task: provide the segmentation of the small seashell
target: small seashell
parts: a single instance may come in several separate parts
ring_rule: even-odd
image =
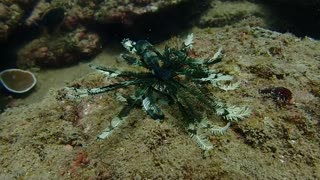
[[[37,82],[36,78],[33,73],[19,69],[8,69],[1,72],[0,73],[0,80],[4,87],[9,91],[15,93],[24,93],[28,91],[34,87]]]

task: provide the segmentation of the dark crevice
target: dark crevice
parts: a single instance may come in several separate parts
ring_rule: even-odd
[[[289,32],[299,37],[303,37],[308,36],[316,39],[320,39],[320,31],[319,33],[320,25],[320,1],[316,0],[307,1],[303,2],[304,1],[291,0],[293,1],[285,0],[259,0],[259,2],[263,2],[270,10],[272,14],[275,18],[272,23],[272,29],[281,32]]]
[[[98,24],[88,24],[86,28],[96,31],[108,42],[114,41],[118,43],[125,38],[130,38],[134,40],[147,40],[153,43],[160,42],[170,38],[171,37],[192,27],[194,23],[200,16],[203,11],[203,9],[208,7],[207,4],[208,4],[207,0],[200,0],[201,2],[194,0],[190,1],[187,1],[176,6],[161,10],[159,13],[148,13],[141,16],[137,16],[133,15],[129,17],[131,22],[129,24],[120,22],[116,23]]]

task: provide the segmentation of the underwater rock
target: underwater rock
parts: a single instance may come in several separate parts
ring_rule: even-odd
[[[141,0],[119,1],[90,1],[78,0],[62,1],[54,0],[50,3],[53,5],[57,4],[57,6],[63,7],[66,11],[66,17],[64,23],[69,29],[77,27],[80,24],[105,24],[114,23],[126,25],[132,25],[135,19],[143,15],[148,14],[158,13],[159,11],[166,10],[179,5],[185,2],[189,2],[193,0],[169,0],[165,1],[159,0]]]
[[[263,6],[259,4],[246,1],[212,1],[211,4],[211,8],[207,10],[204,14],[199,20],[199,25],[203,27],[212,26],[219,26],[219,27],[239,21],[243,19],[244,18],[251,16],[264,17],[268,17],[269,15],[267,10]]]
[[[0,4],[0,43],[5,42],[6,42],[8,37],[17,26],[22,17],[23,13],[23,11],[18,5],[11,2],[1,1]]]
[[[50,4],[51,3],[44,0],[40,0],[34,7],[32,11],[25,21],[24,23],[28,26],[35,25],[39,26],[50,27],[50,29],[52,29],[62,23],[62,22],[64,18],[65,11],[64,8],[59,6]]]
[[[91,57],[95,55],[100,51],[101,47],[100,42],[100,38],[97,34],[87,31],[83,28],[79,28],[74,31],[68,33],[49,36],[42,36],[39,38],[32,41],[28,44],[18,51],[18,56],[17,65],[24,68],[37,66],[44,67],[61,67],[70,65],[75,63],[81,60],[81,59]]]
[[[173,0],[167,1],[153,0],[133,0],[131,1],[103,1],[99,4],[98,8],[99,8],[95,13],[95,20],[101,23],[120,23],[126,25],[131,25],[136,17],[146,14],[156,13],[162,10],[168,9],[178,5],[184,2],[191,1],[189,0]]]
[[[46,12],[50,10],[50,3],[45,1],[46,0],[41,0],[37,2],[34,7],[32,11],[28,17],[25,21],[25,24],[29,26],[33,24],[37,24],[35,23],[40,20],[45,12]]]
[[[32,72],[31,74],[31,72],[19,69],[8,69],[1,72],[0,73],[0,80],[4,87],[9,91],[15,93],[23,93],[27,92],[35,86],[37,82],[36,78]]]

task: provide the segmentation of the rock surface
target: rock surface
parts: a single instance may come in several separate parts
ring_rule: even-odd
[[[249,26],[251,21],[244,20],[230,26],[215,28],[193,28],[194,38],[194,56],[200,58],[211,57],[218,48],[223,47],[225,56],[214,68],[222,72],[234,75],[241,83],[241,87],[235,91],[226,93],[219,90],[209,90],[216,96],[234,104],[248,104],[254,111],[249,118],[233,126],[224,136],[213,137],[209,140],[216,145],[212,151],[204,154],[201,150],[185,131],[183,123],[176,107],[162,104],[167,119],[160,123],[151,119],[140,109],[133,111],[128,118],[128,123],[122,125],[109,139],[97,141],[97,137],[123,105],[111,92],[75,101],[66,99],[58,88],[52,89],[42,101],[25,104],[10,108],[0,115],[0,151],[2,155],[0,159],[1,179],[17,178],[26,179],[107,179],[111,178],[122,179],[153,179],[157,178],[168,179],[243,179],[247,178],[266,179],[319,179],[320,156],[319,141],[319,115],[320,82],[318,70],[320,42],[309,38],[300,39],[291,34],[283,34],[257,27]],[[259,93],[260,89],[283,86],[292,91],[293,103],[279,107],[274,100]],[[83,87],[96,87],[112,83],[113,79],[106,79],[102,74],[94,72],[72,81],[71,85]],[[99,65],[119,67],[125,65],[116,58],[121,51],[110,56],[114,50],[110,48],[106,53],[101,54],[91,62]],[[63,71],[78,71],[71,66],[69,69],[54,72],[51,77],[43,77],[39,84],[48,83],[48,79],[57,79]],[[173,45],[178,39],[174,38],[157,46],[161,49],[166,44]]]
[[[265,7],[260,4],[256,4],[251,2],[245,1],[221,1],[213,0],[215,1],[211,1],[210,8],[202,15],[199,21],[199,25],[202,27],[215,26],[222,26],[236,22],[248,17],[253,16],[261,17],[265,19],[269,17],[270,16],[268,11]]]
[[[67,33],[59,35],[49,36],[43,36],[30,42],[18,51],[18,57],[17,66],[24,68],[28,68],[37,66],[46,67],[61,67],[71,65],[83,59],[96,55],[101,49],[100,38],[97,34],[89,32],[83,28],[79,28],[74,31]]]
[[[21,20],[24,11],[16,4],[10,3],[11,2],[3,1],[5,2],[0,2],[0,43],[6,42],[11,32],[17,27],[20,20]]]
[[[171,0],[167,1],[151,0],[132,0],[110,1],[102,1],[96,0],[92,1],[72,0],[67,1],[61,0],[56,0],[48,1],[44,0],[32,1],[7,1],[0,3],[0,41],[5,47],[9,37],[14,38],[14,31],[20,28],[19,33],[29,32],[34,39],[28,39],[29,42],[20,49],[18,55],[18,66],[23,67],[31,67],[35,66],[46,67],[59,67],[66,66],[79,61],[86,58],[97,54],[98,44],[100,44],[101,38],[99,32],[87,32],[93,34],[88,37],[80,37],[77,41],[75,36],[71,41],[70,38],[79,29],[87,29],[97,31],[101,28],[110,29],[114,28],[111,24],[119,24],[126,27],[137,26],[135,23],[138,18],[145,17],[174,8],[184,3],[190,2],[193,0]],[[103,38],[107,32],[103,32]],[[21,40],[15,40],[18,44]],[[140,33],[136,28],[134,31]],[[18,35],[22,38],[28,38]],[[103,39],[104,42],[108,40]],[[86,54],[89,56],[82,56]]]

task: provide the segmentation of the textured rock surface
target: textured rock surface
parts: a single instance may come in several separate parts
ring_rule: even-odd
[[[217,1],[215,0],[210,3],[211,8],[206,11],[201,17],[199,21],[199,25],[203,27],[210,26],[221,26],[233,23],[241,20],[242,19],[247,18],[251,16],[254,16],[266,18],[270,15],[268,11],[265,7],[260,4],[256,4],[251,2],[245,1]]]
[[[47,67],[60,67],[70,65],[79,61],[85,58],[91,57],[97,54],[101,49],[100,39],[98,35],[94,33],[89,32],[82,28],[79,28],[74,31],[68,33],[52,36],[43,36],[39,38],[34,40],[26,45],[18,51],[18,60],[17,62],[18,66],[23,68],[30,67],[38,66]]]
[[[143,16],[148,17],[153,14],[160,13],[169,9],[173,9],[181,4],[193,1],[194,0],[171,0],[167,1],[159,0],[125,0],[105,1],[95,0],[91,1],[75,0],[56,0],[48,1],[44,0],[16,1],[10,1],[8,0],[0,3],[0,42],[4,43],[4,49],[11,33],[11,39],[18,43],[22,43],[20,39],[15,39],[15,34],[12,34],[16,28],[20,30],[16,32],[18,37],[28,42],[23,44],[18,53],[18,65],[21,67],[31,67],[35,66],[48,67],[58,67],[65,66],[94,55],[98,52],[101,39],[99,33],[100,29],[115,29],[113,33],[118,35],[121,31],[109,24],[117,24],[121,26],[128,27],[134,26],[137,28],[130,30],[130,34],[140,33],[149,30],[148,27],[142,27],[144,22],[140,20],[138,25],[135,20]],[[89,29],[95,31],[91,33],[86,30],[82,30],[76,34],[79,29]],[[154,19],[150,18],[149,22],[157,22],[156,16]],[[109,33],[102,31],[103,37]],[[23,36],[25,32],[30,33],[29,36]],[[102,42],[109,41],[105,37]],[[89,33],[88,36],[83,34]],[[167,21],[168,19],[162,20]]]
[[[56,70],[49,76],[43,72],[38,73],[40,87],[47,89],[56,85],[44,98],[39,98],[40,94],[35,94],[31,97],[14,103],[0,115],[0,151],[2,155],[0,159],[0,179],[111,179],[221,179],[320,179],[319,118],[320,79],[319,74],[320,42],[309,38],[300,39],[291,34],[283,34],[252,26],[252,19],[247,19],[230,26],[215,28],[193,28],[194,38],[194,56],[201,58],[211,57],[219,47],[223,47],[225,56],[222,61],[213,67],[219,71],[234,75],[242,83],[238,90],[227,92],[212,89],[214,95],[233,104],[248,104],[254,111],[249,118],[232,127],[224,136],[210,138],[210,141],[215,144],[215,148],[205,155],[186,132],[177,107],[173,108],[165,104],[161,105],[166,117],[163,123],[149,119],[141,109],[134,110],[129,117],[128,122],[115,131],[107,140],[97,141],[96,137],[106,127],[124,104],[118,101],[115,94],[108,93],[72,101],[63,98],[58,89],[63,87],[66,79],[74,86],[87,87],[94,87],[106,85],[114,81],[96,72],[81,77],[85,65]],[[282,86],[292,90],[294,103],[280,107],[271,99],[259,93],[259,89]],[[120,67],[124,64],[116,59],[123,50],[109,49],[94,59],[92,63],[99,65]],[[177,42],[176,37],[156,47],[163,48],[165,43],[171,45]],[[34,103],[34,97],[43,100]]]
[[[22,17],[24,11],[16,4],[9,2],[3,1],[5,2],[0,2],[0,43],[7,41],[7,39],[10,34],[18,25],[18,24]]]
[[[111,22],[132,23],[131,21],[138,16],[140,16],[147,13],[156,13],[163,10],[163,9],[170,8],[179,4],[180,3],[190,1],[188,0],[169,0],[165,1],[153,0],[123,0],[121,1],[105,1],[100,4],[98,10],[95,14],[95,19],[100,22],[106,23]]]

